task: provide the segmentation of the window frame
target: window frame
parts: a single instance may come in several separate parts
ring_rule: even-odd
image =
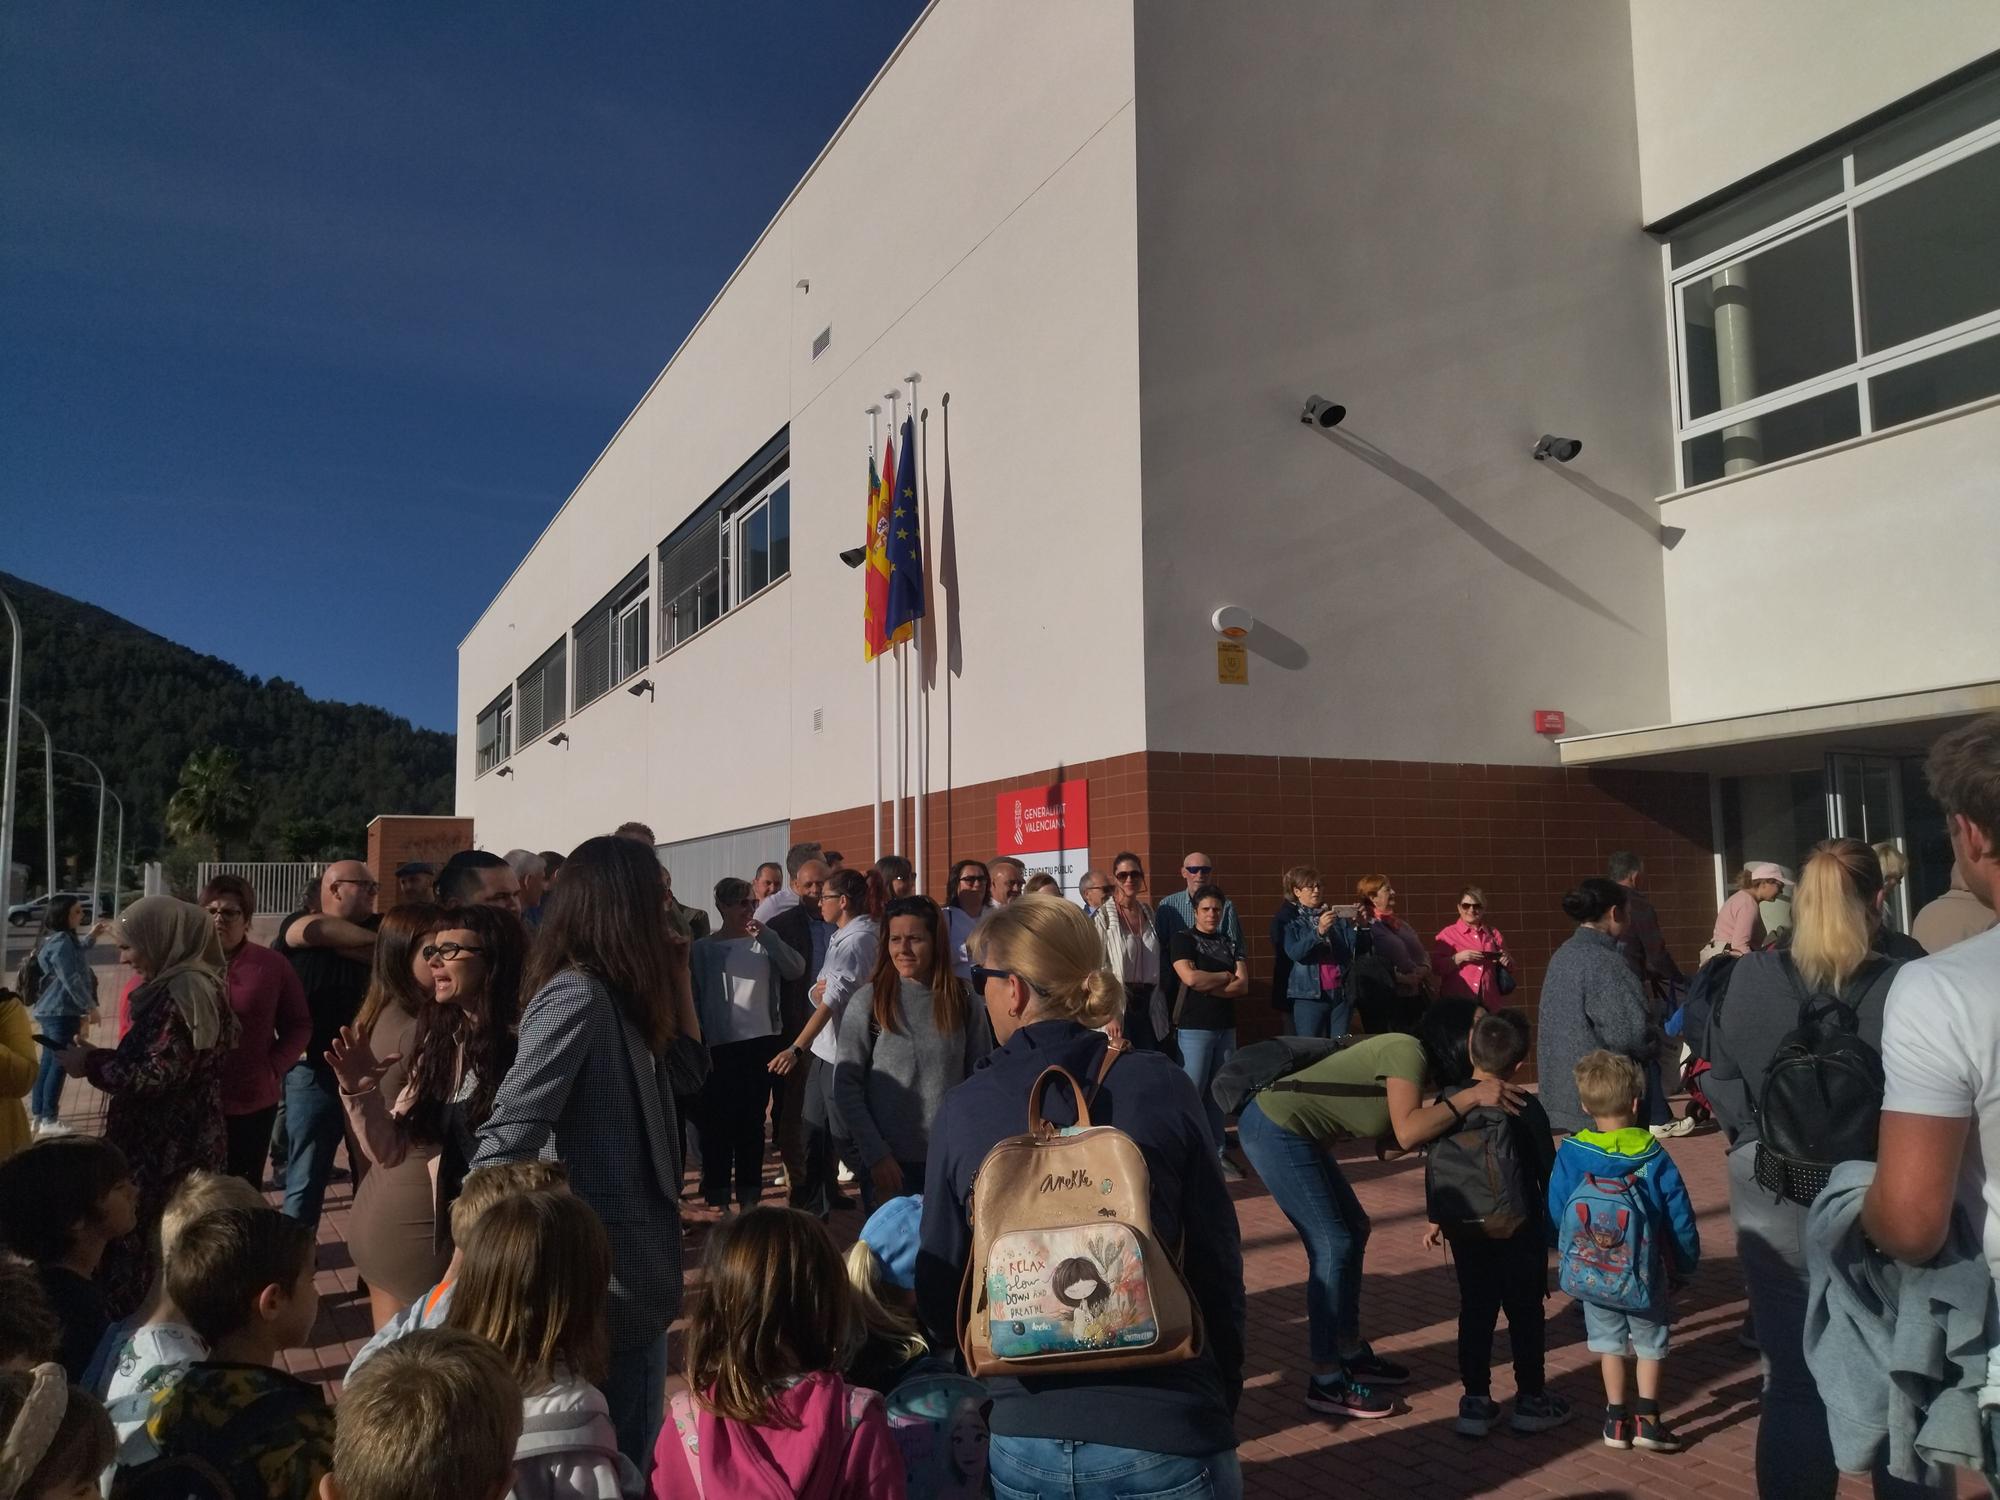
[[[526,688],[531,679],[539,679],[539,700],[542,706],[541,719],[533,737],[539,738],[548,734],[566,721],[568,714],[570,633],[566,632],[515,678],[515,730],[521,734],[521,707],[527,695]],[[552,705],[549,690],[549,675],[551,667],[562,668],[561,692],[557,693]]]
[[[570,657],[566,687],[570,697],[569,712],[572,717],[603,698],[636,675],[651,661],[651,643],[642,624],[642,640],[638,663],[625,671],[622,650],[625,618],[634,610],[644,611],[652,591],[652,558],[647,555],[565,633]],[[606,630],[606,686],[583,699],[586,661],[581,638],[602,622]]]
[[[1671,233],[1660,242],[1668,331],[1671,400],[1670,423],[1676,492],[1739,477],[1727,474],[1690,484],[1686,473],[1688,442],[1841,388],[1855,388],[1862,438],[1893,429],[1874,425],[1869,385],[1873,378],[2000,334],[2000,307],[1876,352],[1867,353],[1856,211],[1917,181],[1990,150],[2000,150],[2000,118],[1858,183],[1854,158],[1869,137],[1864,136],[1840,148],[1842,186],[1840,191],[1682,266],[1673,266]],[[1687,290],[1722,269],[1836,222],[1845,222],[1848,254],[1848,288],[1856,358],[1842,366],[1690,421],[1689,360],[1684,311]],[[1949,407],[1895,425],[1929,421],[1961,407]],[[1825,449],[1813,449],[1777,462],[1791,462]]]
[[[515,719],[514,684],[510,684],[475,715],[475,780],[503,765],[510,759],[515,747],[512,742]],[[495,741],[498,748],[494,758],[483,763],[484,748],[481,744],[481,729],[490,718],[494,720],[496,728]]]
[[[730,484],[673,531],[656,549],[664,587],[668,562],[713,519],[715,523],[715,566],[672,600],[663,599],[659,620],[658,653],[661,659],[679,650],[725,621],[733,612],[766,595],[791,577],[791,475],[787,430],[748,466],[748,482]],[[786,560],[783,572],[775,572],[753,590],[745,586],[748,554],[744,530],[757,513],[768,514],[780,490],[785,492]],[[696,590],[711,576],[718,578],[718,608],[714,617],[678,639],[674,639],[674,608],[681,594]],[[767,528],[766,557],[772,555]]]

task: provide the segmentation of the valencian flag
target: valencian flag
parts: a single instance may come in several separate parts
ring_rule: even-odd
[[[869,481],[865,564],[864,659],[871,661],[889,650],[890,644],[885,622],[889,596],[890,568],[888,558],[888,487],[876,470],[873,454],[869,457]]]
[[[925,614],[924,567],[916,491],[914,419],[906,417],[902,427],[903,452],[892,483],[887,544],[889,580],[886,622],[891,645],[912,639],[915,621]]]

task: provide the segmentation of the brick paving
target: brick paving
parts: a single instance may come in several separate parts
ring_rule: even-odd
[[[1559,1293],[1549,1298],[1548,1367],[1550,1386],[1572,1400],[1578,1415],[1563,1429],[1519,1438],[1501,1428],[1479,1443],[1457,1437],[1451,1429],[1459,1393],[1455,1362],[1456,1284],[1442,1252],[1423,1248],[1422,1174],[1415,1159],[1384,1163],[1360,1146],[1341,1153],[1343,1164],[1373,1220],[1363,1301],[1364,1331],[1380,1352],[1412,1366],[1406,1412],[1384,1421],[1348,1423],[1308,1413],[1299,1401],[1305,1376],[1304,1251],[1294,1231],[1255,1179],[1232,1188],[1242,1228],[1248,1300],[1248,1357],[1239,1428],[1247,1494],[1272,1500],[1337,1494],[1376,1500],[1486,1496],[1611,1500],[1615,1497],[1755,1496],[1753,1456],[1758,1416],[1759,1358],[1737,1342],[1746,1309],[1729,1218],[1721,1137],[1712,1130],[1669,1143],[1697,1207],[1704,1249],[1702,1267],[1679,1301],[1664,1394],[1669,1415],[1690,1446],[1675,1457],[1603,1448],[1596,1428],[1602,1393],[1577,1310]],[[343,1235],[352,1193],[344,1166],[328,1195],[320,1233],[319,1287],[323,1301],[311,1348],[285,1355],[285,1367],[338,1393],[339,1377],[370,1330],[367,1297],[358,1287]],[[102,1128],[102,1098],[74,1081],[65,1095],[64,1117],[81,1130]],[[1506,1403],[1513,1395],[1504,1328],[1496,1340],[1494,1397]],[[833,1228],[844,1244],[858,1234],[859,1215],[837,1213]],[[704,1225],[690,1227],[690,1265],[698,1261]],[[1848,1478],[1842,1497],[1869,1495],[1867,1482]],[[1968,1476],[1959,1493],[1983,1496],[1985,1487]],[[767,1173],[768,1196],[776,1201],[775,1162]],[[95,1040],[112,1041],[106,1025]]]

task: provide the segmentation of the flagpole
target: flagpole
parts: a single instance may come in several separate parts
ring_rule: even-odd
[[[916,747],[917,765],[913,839],[917,892],[922,893],[925,887],[926,833],[928,785],[928,693],[923,654],[923,629],[930,607],[929,556],[923,533],[923,508],[920,498],[914,506],[914,519],[923,565],[925,619],[920,619],[913,633],[917,681],[917,710]],[[916,371],[904,377],[909,389],[912,414],[919,414],[919,427],[927,427],[927,412],[919,412],[917,387],[921,377]],[[913,473],[919,485],[924,483],[924,467],[920,461],[913,460]]]
[[[882,856],[882,820],[881,809],[883,789],[881,731],[882,697],[882,681],[881,660],[879,654],[872,659],[873,712],[871,721],[873,750],[873,798],[871,813],[874,859],[879,862]],[[870,419],[869,459],[872,470],[879,447],[879,418],[880,404],[866,408]],[[868,552],[864,559],[864,570],[872,570],[872,554],[875,540],[872,528],[865,541]],[[864,572],[864,591],[869,586],[869,579]]]
[[[904,855],[904,798],[906,782],[906,679],[903,668],[905,654],[898,644],[894,649],[898,672],[895,712],[895,798],[892,821],[893,852]],[[900,434],[897,408],[901,390],[892,390],[884,395],[890,403],[891,434]],[[894,503],[894,478],[890,477],[884,481],[888,487],[892,512]]]

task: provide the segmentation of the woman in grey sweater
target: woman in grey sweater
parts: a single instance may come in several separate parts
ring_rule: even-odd
[[[1563,909],[1580,926],[1552,956],[1540,991],[1538,1059],[1540,1100],[1555,1129],[1572,1132],[1590,1128],[1591,1120],[1580,1108],[1574,1076],[1575,1064],[1587,1053],[1601,1049],[1630,1056],[1643,1070],[1655,1049],[1640,984],[1617,945],[1626,924],[1627,888],[1607,879],[1591,876],[1563,897]]]
[[[1853,1008],[1859,1036],[1879,1050],[1887,994],[1900,962],[1883,953],[1881,912],[1885,891],[1879,859],[1868,844],[1848,838],[1824,840],[1809,853],[1794,896],[1792,933],[1785,949],[1756,951],[1736,961],[1707,1033],[1712,1068],[1703,1085],[1730,1142],[1728,1164],[1730,1207],[1754,1325],[1767,1363],[1755,1463],[1760,1494],[1831,1500],[1840,1480],[1822,1396],[1802,1351],[1808,1290],[1804,1240],[1808,1209],[1757,1184],[1758,1105],[1766,1074],[1785,1036],[1797,1028],[1806,999],[1835,996]],[[1873,1477],[1876,1496],[1920,1496],[1934,1492],[1879,1471]]]
[[[851,1142],[869,1168],[861,1187],[868,1210],[893,1197],[922,1191],[931,1125],[941,1101],[992,1048],[985,1018],[968,1004],[966,988],[955,972],[939,908],[928,897],[910,896],[891,901],[886,908],[880,954],[868,985],[856,991],[840,1019],[834,1096]]]

